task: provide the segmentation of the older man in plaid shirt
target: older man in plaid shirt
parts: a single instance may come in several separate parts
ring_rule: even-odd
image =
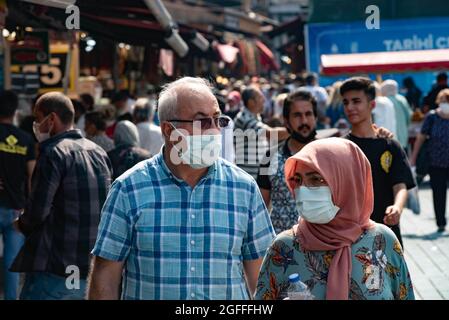
[[[101,147],[83,137],[80,131],[73,129],[74,117],[74,108],[70,99],[61,93],[51,91],[38,99],[34,112],[36,120],[33,126],[36,137],[40,143],[39,154],[32,180],[32,187],[29,202],[16,224],[26,237],[25,244],[11,267],[11,271],[26,272],[25,281],[20,298],[27,300],[71,300],[84,298],[90,257],[89,253],[94,244],[100,217],[100,213],[111,183],[112,168],[106,153]]]
[[[275,235],[269,217],[256,183],[247,173],[223,159],[217,157],[221,149],[220,130],[228,125],[230,119],[221,115],[217,101],[206,81],[198,78],[183,78],[166,86],[159,98],[159,114],[165,145],[158,155],[137,165],[116,180],[111,189],[103,209],[97,241],[93,253],[94,257],[88,292],[88,299],[119,299],[121,282],[121,299],[248,299],[254,291],[262,258]],[[172,138],[177,133],[182,141]]]

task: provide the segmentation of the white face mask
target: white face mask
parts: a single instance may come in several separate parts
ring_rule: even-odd
[[[449,114],[449,103],[445,102],[443,102],[439,104],[439,107],[442,113],[447,114]]]
[[[326,224],[333,220],[340,208],[334,205],[332,201],[331,191],[329,187],[325,186],[315,188],[301,187],[295,189],[296,203],[296,207],[300,216],[310,223],[321,224]]]
[[[40,132],[40,126],[46,121],[49,116],[48,116],[45,118],[39,123],[38,123],[34,121],[33,124],[33,132],[35,136],[39,143],[41,143],[46,140],[50,138],[50,132],[52,128],[51,127],[47,133],[44,133]]]
[[[208,167],[212,165],[219,157],[221,152],[222,146],[222,138],[221,134],[211,135],[184,135],[172,125],[178,133],[186,139],[187,145],[187,150],[182,151],[175,145],[173,146],[184,163],[190,166],[194,169],[199,169]]]

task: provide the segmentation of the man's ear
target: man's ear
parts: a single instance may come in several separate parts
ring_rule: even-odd
[[[376,103],[375,99],[374,99],[370,101],[370,109],[372,110],[376,107]]]
[[[48,116],[49,118],[48,120],[52,122],[53,127],[56,125],[54,124],[58,125],[57,123],[59,119],[56,113],[55,112],[51,112]]]
[[[173,129],[172,125],[168,122],[165,121],[160,124],[161,128],[162,136],[163,134],[164,138],[169,138],[173,130]]]

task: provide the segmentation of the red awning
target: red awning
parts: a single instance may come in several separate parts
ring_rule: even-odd
[[[255,43],[257,48],[258,48],[260,55],[260,61],[262,65],[267,67],[273,70],[279,70],[279,66],[276,61],[275,57],[273,53],[265,44],[258,40],[256,40]]]
[[[407,51],[385,52],[360,53],[348,54],[339,54],[321,55],[321,73],[324,75],[333,75],[346,74],[402,72],[409,71],[427,71],[434,70],[449,69],[449,49],[441,49],[437,50],[425,50]]]

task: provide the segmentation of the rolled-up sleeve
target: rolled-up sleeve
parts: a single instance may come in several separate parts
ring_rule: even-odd
[[[260,192],[255,183],[253,186],[253,196],[250,201],[248,225],[247,232],[243,241],[242,250],[243,260],[254,260],[265,256],[267,250],[271,244],[275,236],[275,233],[271,222],[269,213],[264,203]]]
[[[130,208],[128,199],[121,182],[116,181],[112,186],[102,210],[100,223],[99,225],[97,239],[94,248],[91,253],[96,256],[113,261],[125,261],[131,248],[132,228],[131,220],[129,217]]]

